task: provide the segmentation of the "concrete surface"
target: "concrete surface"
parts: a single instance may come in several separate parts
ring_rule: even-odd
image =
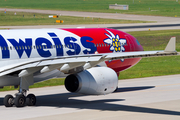
[[[7,94],[13,94],[18,91],[0,92],[0,115],[1,119],[12,120],[18,120],[22,119],[27,120],[47,120],[51,119],[56,120],[65,120],[69,119],[78,120],[105,120],[103,119],[110,120],[108,119],[115,120],[120,119],[125,120],[129,120],[133,119],[143,120],[145,119],[150,120],[154,119],[161,120],[179,120],[180,118],[180,73],[179,75],[175,75],[155,77],[143,78],[124,80],[119,80],[119,88],[117,92],[110,94],[106,95],[94,96],[86,96],[77,94],[69,93],[65,90],[64,86],[49,87],[33,89],[29,91],[37,96],[37,105],[33,107],[16,108],[16,107],[9,108],[5,108],[3,104],[3,97]]]

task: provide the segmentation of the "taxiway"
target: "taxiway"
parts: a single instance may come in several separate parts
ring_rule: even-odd
[[[7,94],[13,94],[17,92],[17,91],[0,92],[0,115],[2,119],[11,120],[18,120],[22,119],[27,120],[47,120],[51,119],[56,120],[65,120],[69,119],[78,120],[99,120],[108,119],[115,120],[119,119],[128,120],[132,119],[145,120],[143,119],[150,120],[154,119],[163,120],[170,120],[168,119],[179,120],[180,118],[180,79],[180,75],[174,75],[154,77],[143,78],[124,80],[119,80],[119,88],[117,92],[110,94],[106,95],[94,96],[86,96],[77,94],[69,93],[65,90],[64,86],[48,87],[32,89],[29,91],[37,96],[37,105],[33,107],[28,107],[18,108],[14,107],[10,108],[5,108],[3,104],[3,97]]]

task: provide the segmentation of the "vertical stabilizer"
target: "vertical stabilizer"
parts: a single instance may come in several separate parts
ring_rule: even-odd
[[[175,48],[176,50],[176,37],[171,37],[171,38],[168,43],[164,51],[165,52],[176,52]]]

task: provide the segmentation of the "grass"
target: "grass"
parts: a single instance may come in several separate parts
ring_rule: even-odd
[[[34,0],[17,0],[19,1],[11,0],[0,0],[0,7],[5,8],[15,8],[34,9],[54,10],[58,10],[77,11],[82,11],[97,12],[116,13],[138,14],[145,15],[167,16],[170,16],[175,17],[176,14],[178,18],[180,15],[180,1],[176,2],[176,0],[64,0],[66,1],[60,0]],[[114,3],[120,4],[124,4],[129,5],[129,10],[115,10],[109,9],[109,4],[116,4]]]
[[[120,79],[140,78],[145,77],[158,76],[165,75],[180,74],[180,56],[169,56],[165,57],[160,57],[146,58],[142,58],[142,59],[138,64],[127,70],[121,72],[119,78]],[[141,44],[145,50],[163,50],[167,44],[167,43],[172,36],[176,36],[177,40],[176,41],[177,51],[180,51],[180,30],[164,30],[160,31],[146,31],[130,32],[128,33],[136,37]],[[57,78],[46,81],[40,82],[41,83],[36,83],[32,86],[29,87],[31,88],[41,87],[48,86],[52,86],[63,85],[64,83],[64,79],[62,78]],[[14,90],[14,87],[9,86],[2,89],[0,89],[0,91]]]
[[[148,58],[144,58],[136,65],[131,68],[121,72],[120,73],[119,79],[125,79],[140,78],[147,77],[158,76],[167,75],[180,74],[180,56],[169,56],[165,57],[160,57]]]
[[[158,31],[147,31],[131,32],[127,32],[132,35],[139,41],[142,46],[143,46],[144,50],[164,50],[167,44],[171,37],[175,36],[176,38],[176,50],[179,51],[180,51],[180,30],[162,30]]]
[[[60,16],[57,18],[49,18],[49,15],[45,14],[41,14],[27,13],[17,12],[15,16],[14,12],[8,12],[5,14],[4,12],[0,11],[0,26],[9,26],[28,25],[64,25],[81,24],[112,24],[116,23],[120,24],[125,23],[148,23],[145,21],[138,21],[124,20],[106,19],[94,18],[84,17],[78,17],[64,16]],[[65,22],[61,23],[56,23],[56,20],[62,20]]]
[[[54,86],[63,85],[64,83],[64,78],[55,78],[45,81],[37,83],[33,84],[35,85],[30,86],[30,88],[36,88],[48,86]],[[2,89],[0,89],[0,91],[7,91],[14,90],[18,90],[18,88],[14,88],[14,86],[6,86]]]

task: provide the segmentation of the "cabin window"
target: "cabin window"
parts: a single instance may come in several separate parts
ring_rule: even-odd
[[[12,49],[12,47],[10,46],[11,51]]]

